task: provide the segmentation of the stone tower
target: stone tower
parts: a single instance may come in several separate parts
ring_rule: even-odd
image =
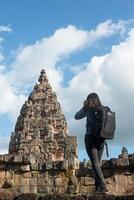
[[[60,104],[57,101],[57,97],[55,92],[53,92],[48,80],[45,70],[42,70],[37,83],[34,88],[28,99],[24,104],[21,109],[20,114],[18,118],[16,123],[14,132],[12,132],[10,141],[9,146],[9,154],[19,154],[34,158],[34,162],[59,161],[70,160],[74,160],[73,161],[77,159],[77,141],[76,137],[72,136],[67,136],[67,125],[65,117],[62,112]]]

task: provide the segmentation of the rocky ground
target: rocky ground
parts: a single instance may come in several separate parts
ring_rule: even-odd
[[[2,193],[1,191],[0,196],[0,200],[134,200],[134,195],[130,194],[132,195],[121,196],[107,195],[103,194],[91,195],[74,195],[60,194],[56,194],[48,195],[27,193],[23,194],[8,193]]]

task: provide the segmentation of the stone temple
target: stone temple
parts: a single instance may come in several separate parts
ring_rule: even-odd
[[[67,135],[67,123],[64,115],[62,112],[60,104],[57,100],[56,93],[52,91],[51,85],[49,84],[47,76],[45,70],[42,70],[37,83],[34,88],[28,99],[24,104],[21,109],[20,114],[18,118],[16,123],[14,132],[12,132],[9,147],[9,154],[19,154],[27,156],[31,162],[37,163],[36,162],[43,163],[47,161],[66,161],[75,162],[77,159],[77,138],[72,136],[72,137]]]

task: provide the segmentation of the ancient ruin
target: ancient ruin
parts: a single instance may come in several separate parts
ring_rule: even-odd
[[[66,162],[74,159],[74,162],[77,158],[77,142],[76,137],[72,137],[67,135],[67,123],[64,115],[62,112],[61,107],[57,100],[56,92],[53,92],[48,80],[45,70],[42,70],[37,83],[34,88],[28,99],[24,104],[21,109],[20,114],[16,123],[14,132],[12,132],[9,147],[9,154],[17,154],[24,155],[29,158],[32,163],[44,163],[47,161],[51,162],[54,161],[61,161]]]
[[[38,81],[28,99],[22,107],[16,123],[14,131],[12,132],[9,147],[9,154],[0,155],[0,190],[5,191],[7,190],[16,191],[20,193],[37,193],[50,194],[55,193],[86,194],[92,194],[94,190],[94,175],[88,162],[79,162],[77,154],[77,136],[69,136],[67,129],[67,123],[60,105],[57,100],[56,94],[52,90],[47,78],[46,72],[42,70]],[[103,160],[102,165],[106,183],[108,188],[111,193],[116,195],[133,194],[134,192],[134,154],[129,154],[127,149],[124,146],[121,153],[118,158],[112,158],[109,160]]]

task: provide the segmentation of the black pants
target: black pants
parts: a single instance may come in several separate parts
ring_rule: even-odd
[[[104,177],[102,172],[101,165],[100,163],[104,148],[104,143],[105,139],[100,138],[96,138],[96,137],[90,134],[86,134],[85,137],[85,144],[87,153],[91,161],[93,170],[94,170],[95,176],[95,188],[97,189],[99,186],[100,188],[105,186]]]

